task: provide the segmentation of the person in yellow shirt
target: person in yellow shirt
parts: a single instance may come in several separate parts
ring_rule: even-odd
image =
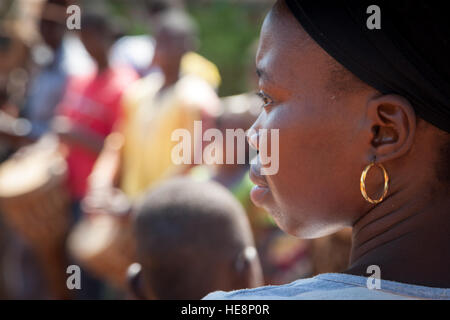
[[[176,143],[170,139],[174,130],[183,128],[193,132],[194,121],[202,121],[204,131],[212,124],[214,116],[220,112],[220,102],[215,92],[220,82],[220,76],[216,66],[201,56],[191,51],[195,45],[194,28],[186,15],[178,11],[171,11],[162,18],[157,32],[154,61],[149,75],[138,81],[125,93],[123,104],[123,119],[118,131],[107,140],[102,155],[90,178],[91,190],[104,189],[104,187],[118,187],[131,199],[135,199],[146,190],[164,179],[188,170],[189,166],[173,164],[171,157],[171,152]]]
[[[89,178],[89,188],[86,198],[81,202],[85,216],[69,238],[69,249],[74,257],[90,271],[104,278],[110,283],[120,286],[125,277],[127,266],[134,260],[134,249],[129,214],[133,203],[150,188],[154,188],[160,183],[171,177],[188,172],[193,165],[176,165],[171,158],[173,147],[177,145],[177,141],[172,141],[172,133],[178,129],[187,129],[193,137],[194,121],[202,121],[203,131],[214,124],[214,115],[220,112],[220,102],[215,91],[220,83],[220,77],[216,66],[199,55],[192,52],[194,45],[194,30],[189,19],[184,13],[177,11],[170,11],[161,18],[156,34],[155,56],[149,74],[135,83],[125,92],[123,100],[123,116],[117,130],[107,138],[102,151]]]

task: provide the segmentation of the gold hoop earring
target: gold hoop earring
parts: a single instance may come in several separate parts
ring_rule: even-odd
[[[387,172],[385,168],[382,164],[377,164],[373,162],[367,166],[362,173],[360,181],[360,187],[362,195],[366,201],[367,201],[372,204],[377,204],[383,201],[385,197],[387,194],[389,186],[389,177]],[[366,176],[368,172],[373,166],[377,166],[381,168],[383,172],[384,178],[384,188],[382,196],[379,199],[375,200],[372,199],[367,195],[365,183]]]

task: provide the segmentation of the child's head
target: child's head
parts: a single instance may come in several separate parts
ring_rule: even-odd
[[[197,35],[197,27],[195,23],[188,14],[181,10],[168,10],[160,15],[155,30],[155,37],[156,43],[153,64],[161,68],[164,73],[177,69],[185,53],[196,49]]]
[[[66,0],[46,0],[43,4],[41,15],[39,23],[40,32],[43,40],[51,49],[56,50],[60,47],[66,30],[65,27],[65,22],[67,18],[66,11],[67,6],[69,5],[70,1]]]
[[[83,13],[80,37],[82,42],[87,51],[97,64],[107,64],[110,49],[114,42],[115,41],[116,31],[112,24],[104,13],[90,11]]]
[[[253,238],[246,215],[241,205],[225,188],[214,182],[195,182],[189,179],[183,178],[168,182],[148,194],[138,209],[135,224],[138,252],[138,261],[141,266],[140,271],[133,276],[133,289],[143,288],[138,296],[150,299],[198,299],[215,290],[231,290],[255,287],[262,285],[262,275],[258,257],[254,247]]]

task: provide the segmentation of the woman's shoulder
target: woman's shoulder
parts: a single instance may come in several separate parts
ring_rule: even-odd
[[[366,282],[372,278],[336,273],[330,273],[328,274],[323,274],[310,278],[298,280],[288,284],[277,286],[266,286],[258,288],[241,290],[229,292],[215,292],[208,295],[203,299],[208,300],[394,300],[417,299],[450,299],[450,289],[444,289],[425,287],[399,283],[385,280],[381,280],[381,285],[379,289],[370,289]]]

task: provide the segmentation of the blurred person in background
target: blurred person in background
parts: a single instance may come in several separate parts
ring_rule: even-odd
[[[66,21],[67,17],[66,10],[67,6],[73,1],[70,0],[47,0],[42,7],[42,14],[39,24],[39,29],[45,46],[38,46],[34,51],[35,62],[42,67],[32,77],[25,104],[23,114],[31,123],[31,130],[28,135],[28,139],[35,140],[51,130],[51,123],[56,111],[56,107],[60,103],[66,89],[68,79],[71,74],[78,73],[89,72],[92,68],[91,61],[86,57],[84,49],[80,46],[78,42],[66,36]]]
[[[70,77],[63,99],[58,107],[57,116],[54,120],[53,129],[58,135],[62,144],[67,148],[68,182],[72,203],[73,223],[81,218],[80,200],[85,196],[87,189],[87,181],[97,158],[103,147],[105,138],[112,132],[122,116],[121,104],[122,94],[127,87],[139,77],[134,70],[125,66],[117,67],[111,67],[109,60],[110,49],[115,39],[113,29],[108,22],[108,18],[99,13],[85,11],[83,15],[80,36],[82,43],[96,64],[96,71],[88,76]],[[103,293],[100,282],[92,278],[85,270],[83,274],[84,284],[83,289],[77,292],[79,298],[101,298]]]
[[[67,80],[70,73],[70,64],[68,60],[69,52],[75,55],[80,51],[71,51],[74,47],[65,41],[66,7],[70,2],[59,0],[43,1],[40,16],[37,23],[43,43],[34,46],[31,51],[32,63],[31,80],[27,89],[22,113],[30,122],[26,121],[17,113],[9,113],[6,118],[2,113],[2,122],[9,126],[8,134],[16,140],[15,147],[38,139],[50,130],[50,123],[54,115],[56,107],[60,100],[66,87]],[[6,254],[3,260],[4,268],[4,277],[9,297],[23,299],[42,299],[55,297],[45,276],[45,271],[42,265],[37,261],[36,252],[29,246],[32,245],[14,230],[8,237],[8,244],[6,248]],[[28,80],[28,60],[18,72],[11,72],[8,76],[12,81],[24,83]],[[17,2],[19,10],[24,10],[22,19],[32,19],[32,16],[25,16],[25,12],[35,5],[40,3],[35,2],[29,7],[23,3]],[[19,95],[19,86],[15,83],[12,95]],[[16,97],[16,103],[20,105],[22,101]],[[30,222],[29,227],[33,228],[34,222]],[[78,60],[83,61],[82,56],[77,56]]]
[[[80,36],[83,44],[95,63],[97,68],[95,72],[87,76],[71,77],[62,100],[58,106],[57,115],[53,124],[53,128],[59,136],[63,144],[68,147],[67,161],[69,168],[69,185],[73,201],[77,203],[85,196],[87,185],[87,179],[102,148],[106,137],[114,130],[116,124],[121,120],[122,114],[121,98],[125,89],[137,79],[138,75],[130,67],[110,67],[109,54],[114,38],[113,28],[108,24],[108,18],[99,13],[86,13],[82,16],[82,25]]]
[[[155,39],[149,34],[143,34],[141,35],[125,35],[119,38],[114,44],[111,50],[111,55],[110,60],[112,65],[128,65],[134,68],[142,77],[149,73],[149,69],[153,60],[155,47]],[[172,4],[165,0],[143,0],[143,6],[146,22],[150,30],[151,29],[158,25],[158,17],[163,15],[168,10],[173,9]]]
[[[194,121],[204,119],[211,124],[211,118],[220,108],[218,99],[214,89],[207,81],[195,75],[183,75],[182,66],[183,59],[194,47],[194,28],[190,19],[184,13],[171,11],[167,13],[156,35],[155,57],[151,65],[159,70],[140,80],[127,90],[123,101],[124,117],[119,125],[119,129],[107,142],[90,178],[90,186],[93,192],[96,188],[109,188],[118,187],[131,199],[135,199],[151,186],[161,180],[172,175],[187,170],[187,168],[181,168],[172,163],[171,155],[172,149],[176,144],[171,138],[172,132],[180,128],[186,128],[193,132]],[[211,63],[202,57],[199,66],[206,73],[217,77],[217,68]]]
[[[8,157],[22,142],[19,137],[26,134],[29,124],[22,121],[17,121],[21,107],[25,94],[29,76],[28,72],[32,40],[35,40],[35,35],[30,32],[34,24],[35,19],[14,14],[17,9],[18,2],[5,2],[0,10],[0,138],[2,143],[0,145],[0,162]],[[34,7],[31,3],[22,3],[23,6]]]
[[[62,98],[66,86],[68,74],[64,67],[65,53],[62,46],[64,35],[66,30],[65,23],[66,16],[65,9],[68,3],[68,0],[48,0],[43,4],[41,20],[39,22],[39,29],[43,40],[46,45],[48,50],[41,53],[42,61],[38,61],[44,65],[33,78],[28,93],[26,104],[24,108],[25,115],[30,121],[32,125],[32,131],[30,135],[31,139],[36,139],[50,130],[51,121],[54,115],[56,107]]]
[[[243,208],[227,189],[215,182],[197,182],[189,178],[179,178],[164,183],[144,196],[138,207],[134,227],[137,239],[137,263],[129,267],[129,284],[134,297],[140,299],[185,299],[198,300],[213,289],[232,290],[240,288],[253,288],[263,283],[261,268],[248,219]]]
[[[149,34],[142,34],[140,35],[125,35],[119,38],[114,44],[111,50],[111,55],[110,60],[112,65],[128,65],[134,68],[141,76],[146,76],[155,69],[150,68],[153,60],[155,47],[155,38]],[[182,1],[174,0],[144,0],[140,3],[142,7],[148,28],[152,31],[157,30],[161,19],[164,19],[165,13],[171,10],[184,10],[184,6]]]
[[[156,34],[155,56],[150,68],[155,70],[131,86],[124,95],[123,106],[124,115],[116,132],[109,136],[89,178],[88,192],[83,202],[83,211],[88,214],[72,234],[69,243],[72,252],[96,274],[110,280],[117,288],[123,285],[128,264],[115,263],[102,258],[102,242],[122,242],[116,252],[117,261],[134,260],[133,240],[125,237],[131,227],[127,217],[133,203],[148,189],[154,187],[165,179],[187,172],[193,166],[189,164],[177,166],[172,162],[172,149],[178,143],[172,140],[172,134],[175,130],[184,128],[193,134],[194,121],[203,120],[204,129],[212,125],[213,117],[220,107],[214,85],[218,85],[220,77],[216,67],[204,58],[190,51],[195,48],[195,28],[190,18],[184,12],[168,10],[161,18]],[[98,238],[99,228],[105,231],[107,240]],[[84,239],[92,238],[98,244],[94,247]],[[107,229],[113,230],[117,225],[120,231],[113,235]],[[186,57],[192,57],[186,65]],[[104,223],[95,223],[99,221],[107,221]]]

